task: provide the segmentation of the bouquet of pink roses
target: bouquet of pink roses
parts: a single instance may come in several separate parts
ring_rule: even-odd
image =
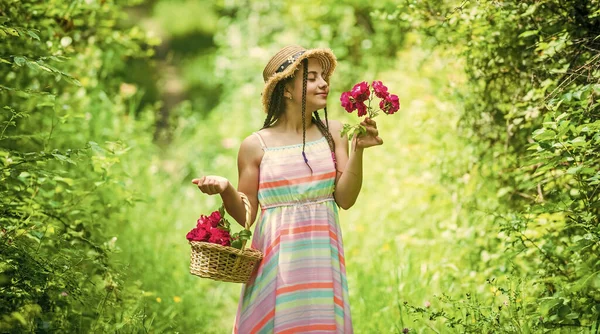
[[[350,114],[356,110],[359,117],[368,116],[370,119],[376,117],[380,111],[389,115],[393,114],[399,110],[400,106],[400,102],[398,96],[388,92],[388,88],[380,81],[372,81],[372,92],[368,82],[361,82],[357,84],[349,91],[343,92],[340,98],[342,107]],[[359,124],[355,125],[344,124],[341,135],[349,134],[349,140],[358,134],[364,134],[366,131],[364,127]],[[375,97],[380,99],[378,111],[370,105]]]
[[[218,211],[214,211],[209,216],[201,215],[197,222],[196,227],[187,233],[186,238],[190,241],[198,241],[218,244],[224,246],[230,246],[241,250],[242,242],[249,240],[251,236],[251,232],[246,229],[234,234],[231,234],[230,224],[224,216],[224,208],[222,205]]]

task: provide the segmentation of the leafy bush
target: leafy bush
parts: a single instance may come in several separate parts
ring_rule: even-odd
[[[548,1],[435,3],[413,4],[415,20],[436,45],[459,47],[458,55],[465,58],[469,85],[462,91],[465,104],[460,130],[477,150],[472,163],[486,181],[497,189],[497,203],[476,204],[472,209],[496,213],[488,218],[489,224],[483,224],[494,237],[478,250],[500,255],[496,274],[504,275],[502,268],[513,267],[525,279],[529,296],[527,318],[522,320],[531,324],[539,322],[539,316],[545,328],[598,328],[600,324],[600,230],[599,225],[600,167],[600,110],[598,101],[600,70],[598,27],[600,23],[600,7],[596,1],[574,1],[567,4],[561,1]]]
[[[133,59],[145,59],[151,54],[147,39],[139,29],[120,27],[118,23],[124,8],[111,2],[73,2],[56,0],[47,2],[29,1],[0,1],[0,39],[3,46],[0,52],[0,170],[0,301],[0,331],[73,332],[104,331],[137,323],[136,304],[141,295],[136,284],[121,285],[123,278],[118,267],[111,263],[111,254],[116,250],[115,240],[104,233],[109,225],[127,223],[118,219],[118,212],[135,198],[121,176],[112,171],[128,148],[126,142],[136,135],[135,129],[148,126],[148,120],[136,122],[131,111],[137,108],[133,85],[125,86],[117,75]]]

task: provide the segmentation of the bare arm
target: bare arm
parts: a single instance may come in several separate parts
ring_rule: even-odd
[[[251,205],[251,218],[250,223],[254,222],[256,218],[258,207],[258,196],[257,198],[259,182],[259,167],[264,154],[259,141],[254,135],[251,135],[242,142],[238,156],[238,191],[244,193],[248,198]],[[245,208],[242,212],[243,215],[239,221],[241,225],[245,219]]]
[[[362,186],[363,176],[363,154],[365,148],[382,144],[383,142],[380,137],[379,139],[375,121],[368,119],[360,123],[367,128],[367,134],[354,139],[352,145],[352,155],[348,154],[349,147],[347,137],[340,137],[340,133],[342,126],[340,122],[330,122],[332,136],[336,142],[337,173],[336,182],[335,198],[338,205],[343,209],[347,210],[355,204]]]
[[[204,193],[211,195],[216,194],[220,194],[225,208],[229,215],[237,221],[240,225],[244,226],[246,215],[245,207],[238,191],[244,193],[248,198],[250,202],[252,210],[250,223],[253,223],[256,217],[258,206],[258,201],[257,197],[258,185],[259,167],[263,152],[257,139],[253,136],[248,136],[241,144],[238,154],[238,189],[236,190],[230,182],[225,178],[218,176],[205,176],[199,179],[194,179],[192,182],[198,185],[198,188]]]

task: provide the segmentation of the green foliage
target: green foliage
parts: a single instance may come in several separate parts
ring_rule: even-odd
[[[492,332],[515,333],[529,333],[535,330],[539,330],[543,324],[543,318],[536,319],[530,321],[526,320],[527,314],[520,290],[522,282],[513,282],[509,279],[506,283],[509,288],[504,288],[498,285],[495,279],[487,279],[486,284],[490,289],[493,298],[480,298],[469,293],[464,294],[464,298],[454,298],[444,293],[437,298],[441,304],[451,308],[451,312],[445,311],[443,307],[439,309],[428,304],[423,307],[416,307],[405,302],[405,306],[409,309],[412,314],[418,315],[431,321],[442,318],[446,327],[462,333],[487,333]]]
[[[497,213],[491,217],[494,224],[486,228],[498,237],[480,250],[495,252],[503,249],[506,255],[497,261],[515,265],[531,287],[530,293],[543,302],[533,301],[527,307],[534,310],[523,323],[529,323],[541,315],[544,328],[597,328],[600,321],[600,279],[599,178],[600,154],[597,149],[600,142],[599,121],[599,67],[597,28],[600,23],[600,7],[597,1],[575,1],[568,3],[548,0],[512,2],[468,2],[413,4],[414,15],[434,42],[432,44],[454,47],[460,44],[457,54],[467,60],[465,69],[470,83],[462,92],[465,105],[460,129],[476,148],[473,164],[484,178],[497,189],[497,203],[482,205],[473,200],[474,208]]]
[[[136,103],[123,95],[121,83],[114,73],[125,67],[128,59],[149,57],[144,36],[139,29],[120,28],[117,23],[122,15],[122,6],[104,2],[28,1],[1,1],[0,6],[0,41],[3,46],[0,54],[0,199],[0,332],[100,332],[139,323],[137,304],[141,292],[136,284],[122,285],[124,276],[111,259],[116,249],[115,240],[104,233],[109,225],[126,223],[117,216],[122,207],[134,202],[134,196],[123,182],[124,177],[115,173],[115,166],[129,147],[123,142],[130,139],[136,125],[129,120],[130,103]]]

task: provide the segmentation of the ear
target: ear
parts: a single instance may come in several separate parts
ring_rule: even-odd
[[[288,78],[286,82],[285,81],[283,96],[284,94],[284,98],[289,99],[293,99],[292,92],[294,89],[294,81],[293,77],[289,77],[291,78]]]
[[[284,94],[284,98],[289,99],[293,98],[292,97],[292,95],[290,91],[286,88],[284,91],[283,96]]]

